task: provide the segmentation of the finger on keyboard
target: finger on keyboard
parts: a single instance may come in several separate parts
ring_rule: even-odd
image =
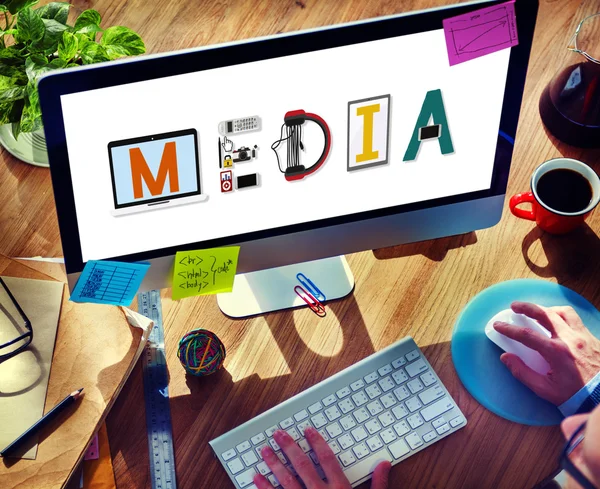
[[[340,483],[347,480],[339,463],[334,453],[328,444],[314,428],[307,428],[305,431],[305,435],[312,448],[316,454],[319,461],[324,471],[328,481],[336,483]]]
[[[254,484],[257,488],[258,489],[272,489],[273,487],[268,480],[264,476],[260,474],[256,474],[253,479]]]
[[[274,435],[274,437],[281,448],[294,467],[306,486],[311,487],[316,486],[322,482],[311,460],[294,441],[292,437],[286,432],[279,430]]]
[[[272,472],[283,487],[287,489],[302,489],[295,477],[281,462],[273,450],[266,445],[261,452],[262,457]],[[270,489],[271,485],[265,486]],[[259,485],[256,486],[261,489]]]

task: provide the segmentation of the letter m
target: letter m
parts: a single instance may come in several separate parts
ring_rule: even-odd
[[[143,198],[142,177],[152,196],[163,194],[167,176],[169,177],[170,192],[179,192],[179,186],[176,147],[176,142],[166,142],[163,152],[157,174],[155,179],[139,147],[129,149],[134,197],[136,199]]]

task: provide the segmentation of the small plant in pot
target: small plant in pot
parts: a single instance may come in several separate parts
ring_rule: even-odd
[[[56,70],[113,60],[122,57],[145,53],[145,46],[140,36],[128,27],[115,26],[104,29],[100,27],[101,17],[96,10],[84,10],[70,26],[67,21],[71,7],[69,3],[53,2],[33,9],[39,0],[11,0],[0,2],[0,143],[17,158],[39,166],[49,166],[43,131],[40,105],[37,89],[37,82],[41,75]]]

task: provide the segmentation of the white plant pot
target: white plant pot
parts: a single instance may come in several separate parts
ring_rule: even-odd
[[[49,161],[46,146],[46,142],[43,129],[32,133],[21,133],[17,140],[14,138],[11,124],[0,125],[0,144],[15,157],[25,162],[36,166],[45,167],[49,167]]]

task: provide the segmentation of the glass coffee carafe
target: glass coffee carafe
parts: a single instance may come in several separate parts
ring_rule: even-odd
[[[584,18],[578,26],[568,48],[576,54],[569,58],[569,66],[561,70],[553,79],[543,92],[540,100],[539,109],[542,120],[549,132],[561,141],[574,146],[586,148],[600,148],[600,13]]]

